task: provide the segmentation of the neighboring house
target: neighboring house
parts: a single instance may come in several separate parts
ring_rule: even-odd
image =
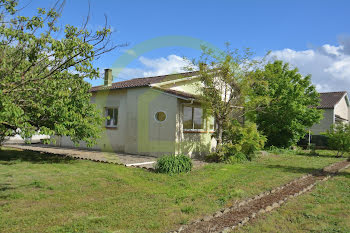
[[[96,104],[101,111],[108,119],[104,122],[101,137],[92,149],[120,152],[135,154],[160,156],[164,154],[187,154],[191,156],[199,155],[203,155],[210,152],[214,148],[216,143],[212,136],[214,129],[214,120],[212,117],[204,118],[203,110],[196,98],[197,88],[199,82],[195,72],[134,79],[112,83],[112,69],[105,69],[105,76],[104,85],[100,86],[92,87],[91,92],[92,93],[91,102]],[[66,147],[70,147],[75,146],[68,137],[57,137],[56,141],[56,145]],[[85,148],[85,143],[81,142],[79,146]]]
[[[20,143],[18,144],[25,143],[27,141],[31,143],[39,143],[44,139],[50,139],[50,136],[46,135],[42,135],[38,134],[34,135],[26,140],[22,138],[18,133],[17,135],[10,137],[5,138],[5,143],[10,144],[15,144]]]
[[[320,104],[317,109],[321,109],[325,112],[323,114],[323,118],[319,123],[312,126],[310,130],[315,141],[320,141],[317,139],[322,138],[322,134],[328,130],[332,124],[343,122],[347,123],[349,122],[350,114],[349,100],[347,92],[344,91],[340,92],[328,92],[320,93]]]

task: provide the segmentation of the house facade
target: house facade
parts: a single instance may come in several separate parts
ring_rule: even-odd
[[[134,154],[160,156],[166,154],[186,154],[192,157],[197,156],[202,156],[209,152],[214,148],[216,143],[212,136],[214,129],[214,119],[211,117],[204,118],[204,113],[196,97],[199,82],[195,72],[191,72],[180,74],[159,76],[144,78],[138,78],[120,82],[112,83],[112,69],[105,69],[105,76],[104,85],[100,86],[92,87],[91,91],[92,95],[91,100],[107,119],[101,126],[103,130],[97,144],[91,149],[106,151],[110,151]],[[74,145],[69,137],[56,137],[56,145],[64,147],[73,147]],[[79,144],[79,148],[86,148],[85,142]]]
[[[316,138],[321,136],[322,138],[322,133],[326,132],[332,124],[339,123],[349,123],[350,113],[349,100],[347,92],[343,91],[341,92],[328,92],[320,93],[320,104],[317,109],[323,109],[323,118],[319,123],[312,126],[310,130],[312,135],[312,137]]]

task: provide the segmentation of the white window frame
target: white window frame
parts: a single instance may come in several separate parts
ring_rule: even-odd
[[[106,119],[105,124],[106,127],[113,128],[117,127],[118,123],[119,112],[119,108],[117,107],[106,107],[105,110],[105,117],[108,117],[109,116],[108,113],[109,110],[112,110],[113,114],[113,115],[110,119],[110,124],[108,124],[108,119]],[[118,122],[114,122],[115,116],[116,113],[117,114],[116,121]]]
[[[194,106],[190,106],[184,105],[183,108],[183,116],[184,118],[184,111],[185,107],[191,108],[192,110],[192,114],[191,112],[192,118],[192,128],[188,129],[190,128],[184,128],[184,124],[181,125],[183,125],[183,130],[186,131],[192,131],[197,132],[204,131],[205,129],[206,120],[204,118],[204,109],[200,107]],[[195,110],[193,109],[197,108],[202,109],[202,127],[204,128],[199,129],[195,129],[194,126],[195,122],[194,124],[194,116]],[[183,118],[183,123],[184,123],[184,119]]]

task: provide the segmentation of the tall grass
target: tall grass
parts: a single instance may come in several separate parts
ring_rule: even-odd
[[[184,172],[190,172],[193,166],[191,158],[187,156],[180,154],[182,155],[166,155],[158,159],[155,167],[155,171],[159,173],[176,174]]]

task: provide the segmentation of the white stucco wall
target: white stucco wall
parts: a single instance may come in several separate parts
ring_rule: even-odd
[[[324,113],[323,114],[323,118],[320,122],[320,123],[313,125],[310,129],[313,135],[321,135],[321,133],[326,132],[334,122],[334,109],[323,109]]]
[[[97,107],[101,112],[104,116],[106,107],[113,108],[118,108],[118,124],[116,128],[105,128],[105,120],[101,126],[102,130],[101,137],[97,140],[97,144],[96,144],[90,149],[108,151],[123,152],[125,149],[125,137],[124,133],[126,130],[126,121],[127,117],[125,109],[127,104],[126,103],[126,98],[127,90],[113,90],[107,91],[94,93],[91,98],[91,102],[97,105]],[[67,147],[75,147],[74,143],[70,139],[69,137],[58,137],[56,140],[56,145]],[[79,142],[79,148],[87,148],[84,142]]]
[[[107,151],[122,152],[133,154],[160,156],[167,154],[175,154],[182,153],[192,155],[196,155],[208,153],[213,146],[213,141],[209,132],[193,133],[183,133],[182,128],[182,104],[184,101],[179,99],[175,96],[149,87],[141,87],[107,91],[94,92],[90,102],[96,104],[102,115],[105,113],[105,107],[114,108],[118,108],[118,124],[116,128],[105,128],[105,121],[101,126],[103,130],[101,137],[91,149]],[[168,86],[174,89],[191,93],[196,93],[197,88],[194,80],[182,82]],[[58,137],[56,144],[65,147],[74,147],[74,145],[68,137]],[[166,120],[162,122],[155,120],[155,114],[160,111],[166,113]],[[82,141],[78,147],[86,148],[86,144]]]
[[[135,88],[133,89],[128,89],[127,99],[128,101],[128,124],[125,153],[144,154],[158,156],[165,154],[175,154],[175,140],[177,104],[177,99],[175,96],[169,95],[159,91],[148,88]],[[160,122],[155,119],[155,114],[158,112],[166,112],[166,121]]]
[[[21,136],[17,134],[17,135],[11,137],[7,137],[5,140],[5,143],[25,143],[25,141]],[[37,134],[35,135],[33,135],[30,139],[26,139],[32,143],[38,143],[43,139],[48,139],[51,137],[47,135],[43,135]]]
[[[334,111],[336,116],[337,115],[338,115],[343,118],[349,120],[349,109],[348,105],[346,101],[346,96],[344,96],[335,107]]]
[[[122,152],[133,154],[138,154],[158,156],[166,154],[172,154],[176,153],[175,149],[176,141],[175,133],[176,129],[177,101],[177,97],[146,87],[144,88],[133,88],[103,92],[94,93],[90,101],[96,104],[102,115],[106,107],[113,108],[118,108],[118,124],[116,128],[105,128],[105,121],[101,126],[103,130],[101,137],[91,149],[107,151]],[[66,147],[74,147],[74,144],[69,137],[58,137],[55,145]],[[167,116],[165,121],[160,122],[155,119],[155,114],[160,111],[165,112]],[[85,142],[79,142],[79,148],[87,148]]]

